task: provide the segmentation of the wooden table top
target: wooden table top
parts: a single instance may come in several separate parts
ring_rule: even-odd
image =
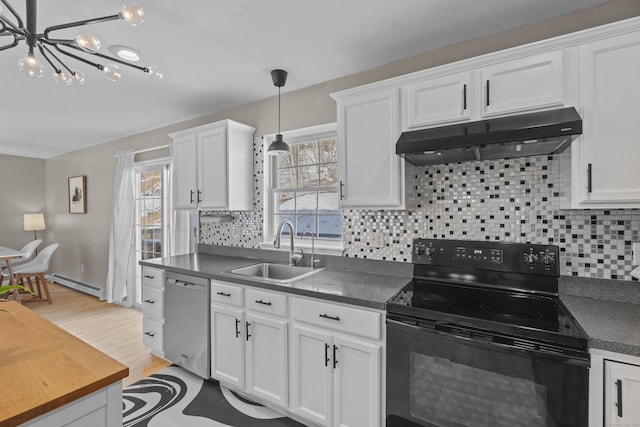
[[[0,426],[13,426],[18,425],[121,380],[128,375],[128,367],[103,353],[60,328],[15,301],[0,303],[0,307],[11,312],[0,312]]]

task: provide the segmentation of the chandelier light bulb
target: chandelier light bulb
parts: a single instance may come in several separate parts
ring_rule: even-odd
[[[20,60],[18,64],[20,71],[29,77],[35,78],[39,78],[43,76],[44,72],[44,68],[41,63],[37,60],[33,54],[29,54]]]
[[[159,81],[163,79],[163,72],[159,67],[155,66],[149,66],[148,69],[147,73],[151,79],[151,80],[155,81]]]
[[[103,71],[105,76],[108,80],[114,81],[118,81],[121,77],[121,74],[120,69],[117,64],[110,63],[103,67]]]
[[[54,79],[57,83],[62,85],[67,86],[72,84],[72,78],[70,72],[69,74],[66,70],[62,70],[58,73],[54,71]]]
[[[76,36],[75,41],[78,46],[85,50],[90,51],[98,51],[101,47],[101,42],[98,37],[91,33],[86,32],[82,32]]]
[[[132,26],[136,26],[142,24],[144,21],[144,11],[140,5],[134,2],[128,4],[124,6],[120,13],[120,17]]]
[[[72,75],[71,79],[73,83],[79,85],[83,85],[85,82],[85,75],[83,72],[79,71],[74,71],[73,75]]]

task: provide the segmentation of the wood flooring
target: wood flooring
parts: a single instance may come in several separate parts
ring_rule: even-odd
[[[152,355],[147,347],[143,344],[142,335],[142,313],[136,310],[123,307],[119,305],[101,301],[97,298],[57,284],[48,283],[53,303],[38,301],[26,302],[25,306],[75,336],[129,367],[129,376],[123,380],[123,385],[126,386],[170,365],[168,361]]]

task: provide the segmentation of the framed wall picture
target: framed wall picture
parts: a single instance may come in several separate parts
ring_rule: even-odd
[[[86,176],[68,177],[68,191],[69,213],[75,213],[84,214],[87,212],[86,195]]]

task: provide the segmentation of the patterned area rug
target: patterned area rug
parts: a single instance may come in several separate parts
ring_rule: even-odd
[[[246,427],[284,427],[303,425],[249,400],[229,390],[214,380],[205,380],[177,366],[171,366],[131,385],[123,390],[123,427],[206,427],[223,426]]]

